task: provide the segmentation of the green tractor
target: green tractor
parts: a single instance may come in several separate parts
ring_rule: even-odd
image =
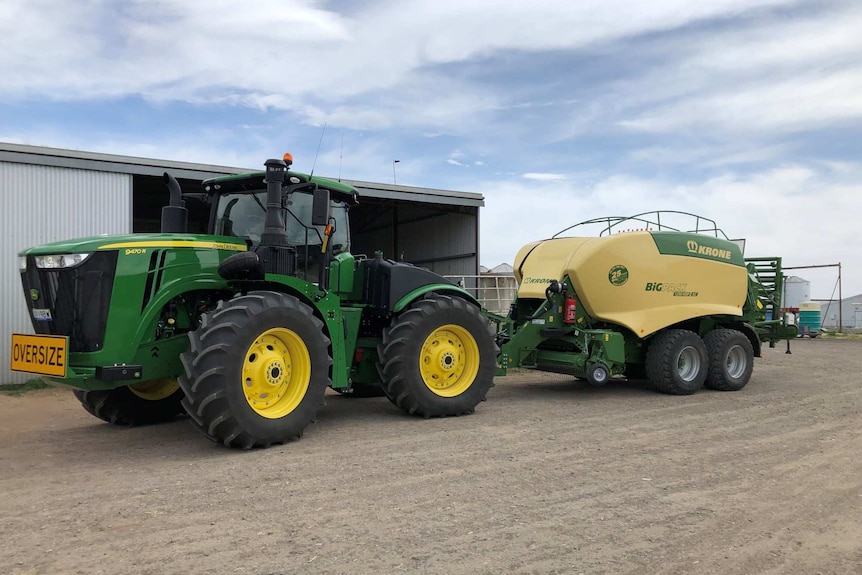
[[[370,257],[351,255],[348,210],[358,202],[355,188],[341,183],[288,170],[293,160],[286,154],[284,160],[267,160],[265,172],[215,178],[204,182],[205,201],[211,204],[207,235],[188,234],[187,213],[178,182],[165,173],[171,203],[162,209],[161,233],[90,237],[25,249],[18,257],[22,283],[36,335],[13,334],[12,369],[43,375],[50,381],[70,387],[88,412],[115,425],[149,424],[187,413],[194,425],[213,441],[240,448],[264,447],[300,437],[323,404],[327,387],[343,394],[373,395],[378,391],[407,413],[425,418],[471,414],[493,385],[497,350],[492,329],[475,298],[446,279],[422,268],[384,258],[379,252]]]

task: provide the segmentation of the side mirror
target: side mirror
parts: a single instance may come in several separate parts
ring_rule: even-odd
[[[318,188],[313,191],[313,199],[311,219],[312,226],[324,226],[329,223],[331,206],[330,203],[330,195],[329,190]]]

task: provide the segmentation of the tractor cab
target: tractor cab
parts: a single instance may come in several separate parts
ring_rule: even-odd
[[[328,242],[332,256],[350,251],[349,208],[357,203],[356,190],[350,186],[334,181],[295,172],[288,171],[276,204],[286,237],[287,247],[295,250],[296,274],[310,281],[316,281],[319,255]],[[268,191],[265,173],[257,172],[216,178],[204,181],[203,188],[210,196],[211,211],[208,229],[210,234],[243,238],[251,251],[260,248],[267,220]],[[314,214],[325,212],[323,224]],[[329,203],[325,210],[321,210],[320,202]],[[326,242],[327,226],[330,236]]]

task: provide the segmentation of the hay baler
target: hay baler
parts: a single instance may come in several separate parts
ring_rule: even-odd
[[[748,383],[753,367],[753,358],[761,355],[761,345],[795,337],[797,326],[786,324],[780,309],[782,279],[780,258],[743,259],[743,242],[728,240],[712,220],[681,212],[662,211],[627,217],[610,217],[576,224],[551,238],[527,244],[519,250],[513,263],[519,290],[507,317],[490,314],[498,325],[498,375],[504,375],[509,368],[518,367],[571,375],[601,386],[615,376],[646,377],[655,389],[670,394],[692,394],[703,386],[719,390],[739,390]],[[563,236],[574,230],[585,230],[589,224],[602,227],[598,236]],[[681,219],[690,224],[685,227],[667,224]]]

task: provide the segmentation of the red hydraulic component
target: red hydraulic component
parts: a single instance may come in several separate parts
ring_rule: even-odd
[[[577,302],[574,298],[570,297],[565,300],[563,322],[567,324],[574,324],[576,319]]]

